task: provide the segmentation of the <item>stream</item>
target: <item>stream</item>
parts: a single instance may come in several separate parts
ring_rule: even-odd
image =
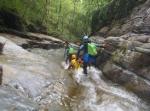
[[[8,40],[4,48],[4,52],[0,57],[0,64],[3,65],[3,84],[0,88],[0,107],[1,111],[150,111],[150,107],[148,103],[145,102],[139,98],[134,94],[128,91],[119,85],[112,82],[105,78],[100,70],[93,67],[88,68],[88,76],[85,76],[82,72],[82,68],[77,71],[65,70],[63,63],[64,59],[63,57],[64,49],[54,49],[46,50],[38,48],[33,48],[26,50],[15,44],[13,39],[12,41]],[[0,36],[0,40],[3,42],[7,40]]]
[[[45,58],[48,62],[49,66],[47,66],[51,72],[51,78],[49,78],[51,82],[43,89],[41,94],[38,96],[34,98],[34,101],[38,102],[40,106],[44,108],[47,111],[47,110],[52,111],[149,111],[150,109],[149,105],[148,105],[131,92],[129,92],[122,87],[117,84],[113,83],[105,78],[100,70],[96,69],[97,68],[92,67],[88,69],[88,76],[86,76],[82,73],[82,69],[77,70],[79,71],[74,72],[66,70],[64,70],[64,66],[62,65],[63,57],[63,53],[64,49],[50,50],[37,49],[39,48],[35,49],[29,49],[29,51],[33,53],[41,56]]]

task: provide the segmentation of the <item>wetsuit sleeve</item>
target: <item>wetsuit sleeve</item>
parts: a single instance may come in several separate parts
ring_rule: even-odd
[[[68,54],[69,53],[69,49],[67,48],[65,48],[64,55],[65,58]]]
[[[66,57],[66,49],[65,47],[64,53],[64,57]]]
[[[83,49],[84,51],[84,45],[81,45],[78,50],[77,54],[77,58],[79,58],[80,53]]]

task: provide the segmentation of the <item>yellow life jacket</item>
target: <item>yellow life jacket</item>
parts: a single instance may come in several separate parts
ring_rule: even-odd
[[[79,69],[80,68],[80,64],[76,59],[72,59],[71,62],[71,66],[72,64],[73,69]]]

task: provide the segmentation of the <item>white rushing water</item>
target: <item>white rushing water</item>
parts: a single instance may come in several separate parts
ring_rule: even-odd
[[[3,83],[8,85],[10,87],[2,87],[0,91],[0,108],[5,109],[13,109],[19,108],[18,110],[20,111],[36,109],[41,109],[45,111],[150,111],[150,107],[136,96],[133,93],[129,92],[122,87],[117,84],[113,83],[104,77],[101,71],[93,67],[88,68],[88,74],[87,76],[82,73],[83,72],[82,68],[77,71],[65,70],[65,64],[61,63],[64,61],[63,54],[64,49],[51,50],[35,49],[29,49],[30,53],[10,41],[8,41],[5,47],[4,54],[0,56],[1,64],[3,64],[3,72],[4,74],[3,79]],[[3,37],[4,41],[6,41]]]
[[[88,76],[84,75],[82,68],[77,71],[69,71],[64,69],[65,66],[61,67],[63,58],[63,49],[54,50],[50,50],[48,51],[39,49],[35,49],[31,51],[38,54],[48,59],[52,66],[51,66],[50,70],[55,73],[53,75],[54,83],[50,85],[45,90],[47,91],[43,91],[43,96],[39,96],[43,99],[39,99],[39,102],[48,103],[45,101],[49,101],[50,107],[51,110],[66,111],[148,111],[150,110],[149,106],[132,93],[125,90],[125,89],[118,85],[111,82],[104,77],[101,71],[93,67],[89,68],[88,69]]]

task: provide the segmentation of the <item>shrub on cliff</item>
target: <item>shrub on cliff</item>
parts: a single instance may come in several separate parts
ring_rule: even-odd
[[[96,32],[97,31],[104,26],[108,25],[112,23],[112,21],[117,20],[118,20],[127,16],[128,16],[134,7],[145,2],[147,0],[114,0],[107,5],[106,6],[94,11],[92,18],[92,25],[91,23],[92,32]]]

